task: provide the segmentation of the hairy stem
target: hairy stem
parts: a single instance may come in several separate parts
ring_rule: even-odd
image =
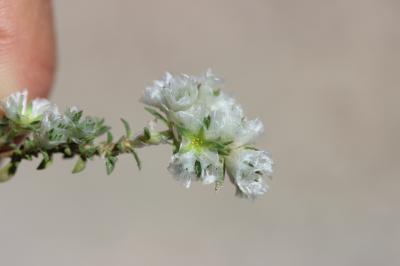
[[[10,162],[0,170],[0,183],[9,180],[15,173],[19,165],[22,160],[31,160],[41,155],[43,157],[38,167],[39,170],[44,169],[52,163],[53,154],[62,154],[63,158],[70,158],[79,157],[72,173],[77,173],[85,169],[86,161],[95,157],[100,157],[106,160],[107,173],[110,174],[113,170],[116,162],[119,155],[126,154],[132,154],[137,163],[139,170],[142,166],[138,155],[136,149],[151,145],[157,145],[163,143],[170,143],[172,138],[172,134],[169,130],[153,133],[146,129],[135,137],[131,137],[131,133],[128,129],[127,134],[121,137],[117,141],[113,141],[111,133],[108,132],[107,140],[97,143],[93,142],[77,144],[79,143],[70,142],[49,148],[43,148],[38,143],[33,141],[28,136],[23,140],[20,145],[13,144],[7,149],[0,153],[0,158],[10,158]]]

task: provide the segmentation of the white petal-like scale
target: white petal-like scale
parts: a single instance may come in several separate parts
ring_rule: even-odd
[[[180,75],[169,81],[168,86],[163,88],[163,95],[165,99],[165,104],[169,110],[174,111],[178,111],[185,110],[191,107],[196,101],[198,97],[198,90],[196,81],[192,78],[188,76],[184,75]]]
[[[223,170],[223,165],[220,161],[218,153],[211,151],[207,149],[205,149],[198,155],[198,159],[202,167],[201,178],[203,184],[211,184],[215,182],[222,174]]]
[[[162,93],[162,88],[158,86],[154,86],[152,87],[146,87],[146,88],[143,95],[141,99],[142,102],[148,105],[160,108],[164,103],[164,99]]]
[[[45,112],[52,108],[51,104],[48,100],[44,99],[36,99],[31,102],[31,116],[34,117],[42,116]]]
[[[206,109],[201,105],[195,105],[184,111],[173,112],[169,113],[169,116],[176,124],[181,125],[186,129],[190,130],[191,132],[196,133],[203,127],[204,123],[204,119],[208,114]]]
[[[213,110],[210,115],[210,125],[206,133],[206,137],[211,140],[220,138],[224,140],[234,140],[236,137],[238,129],[241,127],[242,121],[242,113],[240,107],[235,105],[230,106],[230,107]]]
[[[239,129],[235,142],[237,146],[247,145],[248,144],[252,144],[258,136],[259,136],[263,133],[264,129],[263,123],[258,119],[248,121],[244,121]]]
[[[184,187],[189,188],[191,184],[192,180],[196,178],[195,169],[195,163],[197,158],[193,152],[187,152],[185,153],[178,153],[172,156],[168,169],[178,182],[184,186]]]
[[[28,97],[27,98],[28,94],[27,90],[22,90],[24,91],[19,91],[14,93],[6,98],[0,101],[1,107],[8,118],[15,121],[16,120],[22,115],[26,113]]]
[[[40,128],[38,133],[34,135],[35,140],[39,142],[42,147],[47,148],[51,148],[66,142],[68,137],[67,132],[64,126],[68,123],[68,119],[65,116],[60,114],[56,105],[52,111],[53,112],[46,112],[43,117],[43,119],[41,123]]]
[[[254,199],[266,193],[269,188],[267,184],[264,179],[258,177],[257,179],[257,177],[253,179],[241,179],[238,183],[237,181],[237,185],[240,191],[237,195],[247,197]]]

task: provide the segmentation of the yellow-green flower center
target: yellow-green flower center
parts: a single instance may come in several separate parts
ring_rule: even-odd
[[[202,147],[204,145],[204,141],[203,138],[202,138],[198,136],[194,136],[191,138],[191,142],[190,144],[191,148],[196,149],[194,150],[199,151]]]

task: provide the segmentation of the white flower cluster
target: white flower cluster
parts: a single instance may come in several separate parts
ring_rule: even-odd
[[[104,130],[109,129],[103,125],[103,121],[96,118],[88,117],[81,119],[82,113],[77,107],[68,108],[64,114],[60,113],[57,106],[44,99],[35,99],[29,102],[27,89],[20,92],[16,92],[8,97],[0,101],[0,108],[5,112],[5,117],[14,123],[16,127],[12,130],[19,131],[22,135],[32,131],[33,140],[44,149],[50,149],[58,145],[67,143],[69,141],[79,144],[85,142],[89,142],[106,131]]]
[[[174,76],[167,72],[162,80],[154,81],[153,86],[147,87],[142,98],[142,102],[158,109],[164,114],[169,125],[174,134],[176,149],[168,168],[178,181],[189,188],[193,180],[199,180],[204,184],[216,183],[217,187],[224,181],[225,169],[237,189],[238,195],[250,198],[255,198],[265,193],[268,188],[265,177],[270,177],[272,173],[272,160],[267,152],[255,149],[252,145],[256,137],[263,133],[263,125],[258,119],[250,120],[246,118],[240,105],[231,97],[221,91],[223,81],[209,70],[199,76],[192,76],[184,74]]]
[[[51,112],[54,108],[48,100],[44,99],[36,99],[30,102],[28,100],[28,94],[27,89],[23,91],[14,93],[5,99],[0,101],[0,105],[3,111],[5,112],[5,116],[16,123],[21,125],[25,125],[40,121],[42,120],[44,114],[49,111]]]

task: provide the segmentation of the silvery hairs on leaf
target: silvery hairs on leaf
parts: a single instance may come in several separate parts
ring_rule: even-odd
[[[88,161],[96,157],[104,158],[107,173],[110,174],[116,166],[119,155],[127,153],[132,155],[140,169],[141,163],[136,149],[152,145],[169,144],[173,148],[168,170],[183,187],[189,188],[194,181],[199,181],[206,185],[213,184],[218,191],[223,185],[226,173],[236,188],[238,196],[253,199],[262,195],[269,189],[267,177],[271,177],[273,163],[269,154],[254,147],[255,140],[263,131],[263,123],[257,119],[249,120],[236,100],[222,91],[224,82],[210,70],[198,76],[184,74],[174,75],[167,72],[161,80],[155,80],[151,86],[145,88],[141,101],[148,106],[144,108],[155,118],[145,128],[136,134],[132,134],[130,126],[126,120],[121,119],[126,133],[116,141],[103,119],[83,115],[83,111],[73,106],[61,113],[56,106],[45,99],[36,99],[28,101],[28,91],[17,92],[0,101],[0,106],[5,115],[0,120],[0,156],[9,158],[10,162],[0,170],[0,181],[7,181],[15,174],[21,161],[41,157],[38,169],[45,169],[50,165],[54,154],[61,154],[65,159],[77,157],[77,161],[72,172],[77,173],[83,171]],[[102,135],[106,135],[105,140],[98,140]],[[155,129],[162,126],[162,130]]]

